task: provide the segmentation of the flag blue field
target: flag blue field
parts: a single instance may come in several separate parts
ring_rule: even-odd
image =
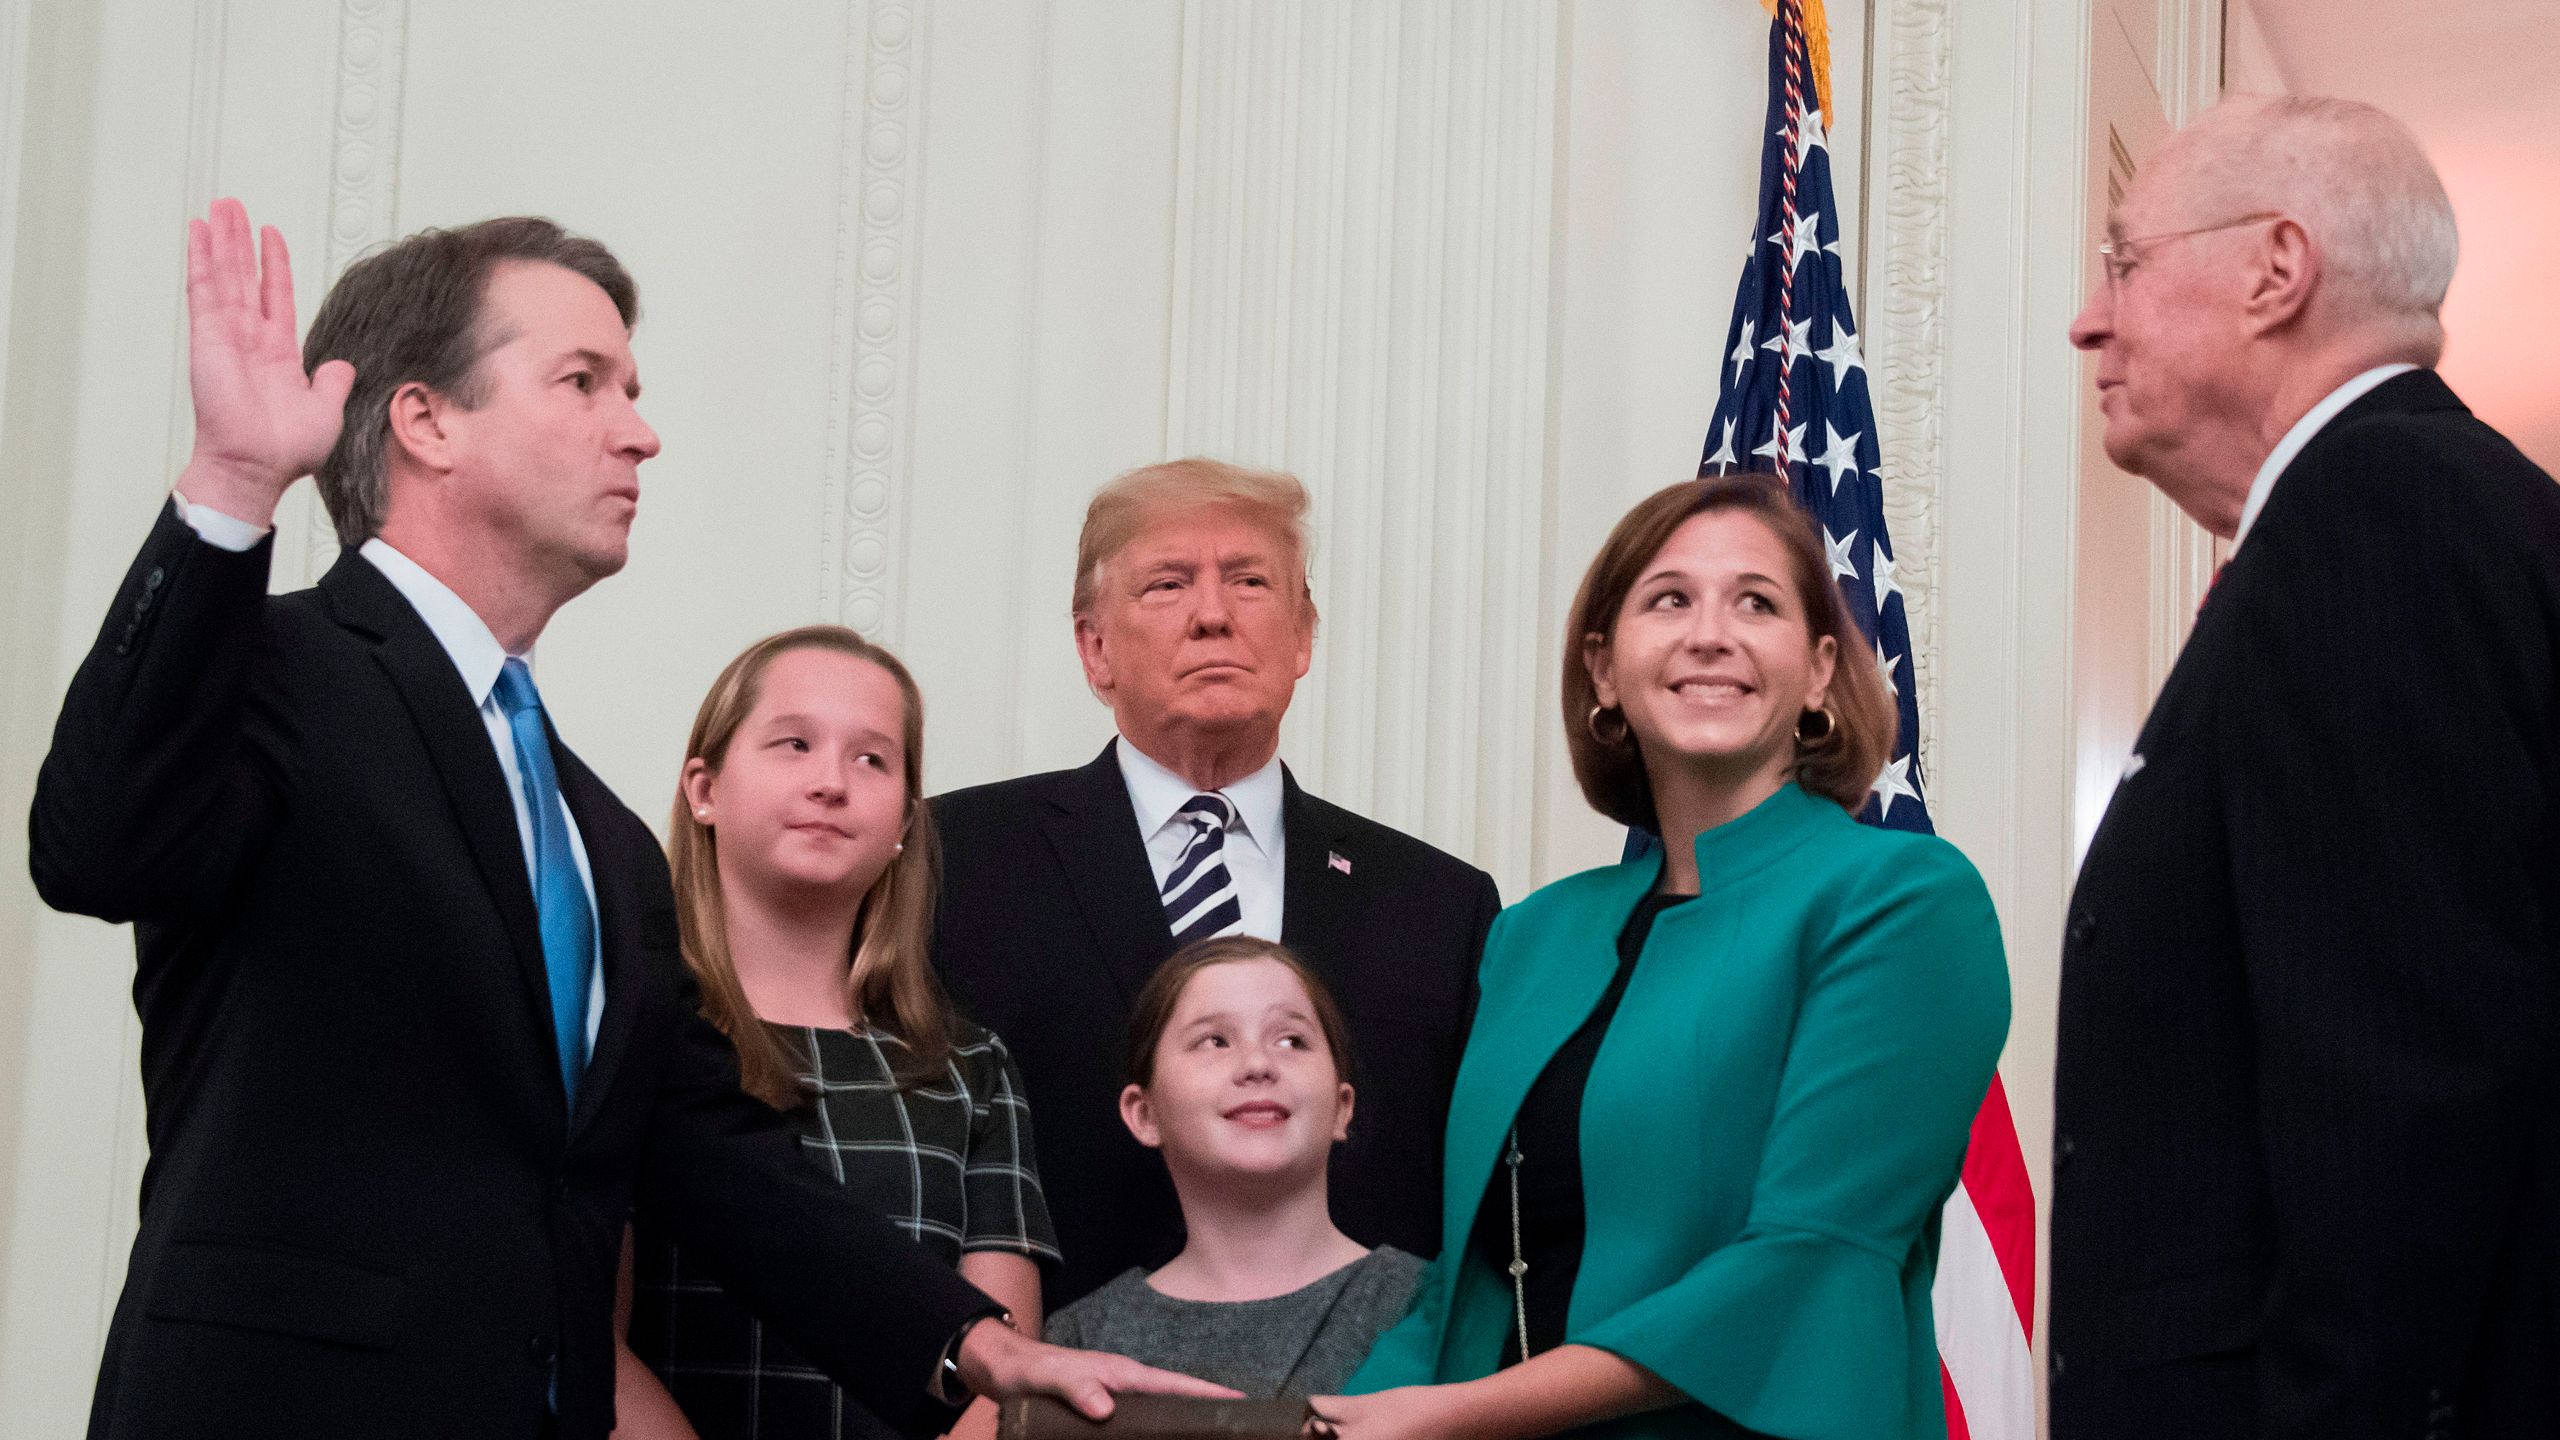
[[[1770,28],[1768,107],[1756,220],[1722,356],[1720,397],[1707,433],[1700,474],[1778,473],[1821,527],[1831,570],[1873,652],[1864,659],[1878,667],[1898,709],[1896,752],[1879,775],[1862,818],[1891,828],[1933,833],[1922,788],[1915,676],[1906,611],[1886,524],[1874,412],[1844,272],[1828,142],[1795,6],[1788,3]]]

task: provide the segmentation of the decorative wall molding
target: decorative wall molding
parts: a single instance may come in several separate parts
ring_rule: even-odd
[[[1317,601],[1352,619],[1326,634],[1291,715],[1285,748],[1296,768],[1332,798],[1479,861],[1518,894],[1532,873],[1541,682],[1537,664],[1548,460],[1549,344],[1561,19],[1557,0],[1324,0],[1282,8],[1192,0],[1185,6],[1166,449],[1294,470],[1313,491]]]
[[[322,283],[314,293],[323,294],[355,260],[398,235],[398,177],[409,0],[341,0],[332,127],[331,172],[325,220]],[[313,484],[294,491],[305,508],[303,557],[308,579],[316,581],[335,559],[340,546]]]
[[[840,133],[840,199],[826,468],[822,494],[819,570],[821,611],[875,639],[896,642],[898,619],[889,569],[900,549],[899,515],[910,478],[917,258],[927,6],[919,0],[874,0],[847,34]]]
[[[2147,695],[2157,693],[2183,647],[2220,561],[2229,550],[2154,488],[2150,490],[2150,615]],[[2180,127],[2219,99],[2222,87],[2223,0],[2166,0],[2160,7],[2154,72],[2165,121]]]
[[[1946,452],[1941,420],[1947,401],[1947,337],[1945,319],[1948,279],[1951,19],[1949,0],[1874,0],[1884,16],[1871,64],[1884,92],[1873,150],[1883,158],[1867,179],[1871,253],[1882,258],[1882,304],[1871,309],[1866,351],[1875,380],[1884,494],[1912,638],[1919,701],[1923,771],[1932,774],[1941,757],[1942,671],[1940,536]]]

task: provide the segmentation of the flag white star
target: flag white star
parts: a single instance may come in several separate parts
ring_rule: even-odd
[[[1720,476],[1739,463],[1734,447],[1736,422],[1730,418],[1723,422],[1721,438],[1716,449],[1703,463],[1717,467],[1717,472]]]
[[[1782,470],[1794,460],[1802,458],[1806,425],[1791,426],[1782,436],[1778,431],[1777,421],[1773,415],[1771,422],[1772,430],[1770,440],[1753,450],[1752,454],[1772,457],[1774,467]]]
[[[1858,469],[1854,449],[1863,432],[1853,432],[1844,439],[1826,419],[1824,427],[1827,439],[1827,447],[1824,453],[1814,458],[1812,464],[1829,470],[1832,493],[1836,496],[1845,474],[1855,473]]]
[[[1806,255],[1827,250],[1836,254],[1837,241],[1827,247],[1818,240],[1820,211],[1809,211],[1798,217],[1791,241],[1784,227],[1768,236],[1767,243],[1788,252],[1790,277]]]
[[[1817,107],[1809,107],[1799,111],[1797,119],[1795,166],[1800,171],[1814,149],[1827,149],[1827,138],[1824,131],[1821,110]]]
[[[1796,361],[1812,352],[1809,334],[1811,319],[1802,320],[1789,324],[1783,337],[1774,335],[1761,343],[1759,348],[1780,351],[1782,363],[1791,370]]]
[[[1887,596],[1904,593],[1898,582],[1895,559],[1885,551],[1882,541],[1872,542],[1870,576],[1879,620],[1881,620]]]
[[[1910,779],[1911,757],[1907,754],[1893,760],[1885,766],[1871,787],[1871,791],[1880,801],[1879,818],[1889,818],[1892,805],[1896,798],[1909,798],[1917,802],[1920,795]]]
[[[1754,343],[1756,320],[1745,319],[1738,342],[1729,357],[1733,363],[1733,383],[1738,385],[1741,372],[1750,359]]]
[[[1829,248],[1836,252],[1836,245],[1826,248],[1818,239],[1820,215],[1818,211],[1809,211],[1798,218],[1794,234],[1794,240],[1789,257],[1789,273],[1791,277],[1804,256]]]
[[[1875,644],[1875,655],[1879,671],[1890,697],[1899,697],[1899,692],[1896,680],[1896,671],[1900,657],[1888,657],[1878,640]]]
[[[1834,577],[1857,578],[1857,569],[1849,552],[1857,533],[1854,528],[1847,537],[1834,537],[1826,526],[1823,530],[1831,572]]]
[[[1834,338],[1830,346],[1816,353],[1819,359],[1833,367],[1835,390],[1843,384],[1850,370],[1864,370],[1864,366],[1856,336],[1848,330],[1847,325],[1834,321]]]

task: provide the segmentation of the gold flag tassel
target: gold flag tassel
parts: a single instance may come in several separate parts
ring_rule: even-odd
[[[1797,0],[1805,32],[1807,53],[1813,77],[1817,102],[1827,132],[1833,122],[1833,104],[1828,25],[1823,0]],[[1779,0],[1761,0],[1763,8],[1774,18],[1777,14]]]

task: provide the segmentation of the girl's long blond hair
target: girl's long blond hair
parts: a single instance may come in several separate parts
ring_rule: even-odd
[[[845,626],[811,625],[770,636],[748,647],[724,669],[701,704],[687,743],[687,761],[698,757],[715,776],[737,731],[755,707],[766,671],[777,657],[797,650],[831,650],[874,664],[893,677],[904,701],[902,732],[908,819],[904,845],[861,902],[848,980],[850,1009],[859,1022],[896,1035],[907,1052],[896,1078],[905,1087],[942,1074],[953,1046],[954,1012],[930,965],[929,944],[938,872],[938,844],[930,813],[922,798],[923,699],[911,673],[893,654]],[[742,1088],[778,1109],[791,1110],[807,1100],[799,1078],[805,1061],[790,1038],[753,1014],[727,945],[715,830],[695,818],[680,781],[669,828],[668,855],[676,901],[681,952],[703,991],[703,1014],[730,1039],[739,1056]]]

